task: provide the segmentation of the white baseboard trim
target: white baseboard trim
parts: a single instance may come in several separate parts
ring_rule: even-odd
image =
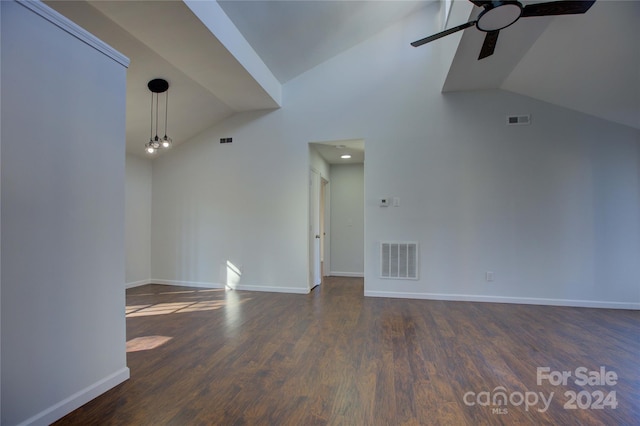
[[[310,288],[292,287],[285,287],[267,286],[245,285],[237,285],[233,290],[246,291],[273,292],[280,293],[306,294],[310,292]]]
[[[421,299],[433,300],[456,301],[486,302],[495,303],[527,304],[534,305],[557,306],[579,307],[592,308],[615,309],[640,310],[640,303],[582,300],[558,299],[509,297],[495,296],[471,295],[450,294],[428,293],[411,293],[397,292],[375,291],[365,290],[364,295],[368,297],[377,297],[398,298]]]
[[[302,294],[309,294],[309,288],[291,287],[268,286],[252,285],[244,285],[240,284],[233,287],[228,287],[232,290],[247,291],[272,292]],[[153,279],[149,282],[155,284],[168,285],[183,286],[200,288],[221,289],[227,288],[227,286],[220,283],[202,282],[180,281],[156,279]]]
[[[334,271],[330,271],[329,276],[346,277],[364,277],[364,272],[348,272]]]
[[[58,403],[22,422],[19,425],[47,426],[90,401],[121,383],[130,378],[130,371],[128,367],[125,367],[120,370],[85,388]]]
[[[152,279],[149,283],[155,284],[166,285],[181,286],[201,288],[218,289],[222,289],[226,287],[223,284],[207,282],[180,281],[174,280]]]
[[[127,289],[141,286],[149,284],[153,283],[152,282],[151,280],[139,280],[141,281],[130,282],[125,284],[125,288]]]

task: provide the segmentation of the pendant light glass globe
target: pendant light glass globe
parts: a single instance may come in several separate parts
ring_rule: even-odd
[[[154,154],[156,152],[156,148],[153,147],[153,140],[150,140],[149,142],[145,144],[145,151],[150,154]]]
[[[161,142],[162,147],[165,148],[169,148],[172,144],[172,139],[165,134]]]

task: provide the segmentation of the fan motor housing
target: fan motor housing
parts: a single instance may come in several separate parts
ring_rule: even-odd
[[[520,18],[523,9],[521,3],[517,1],[496,1],[487,5],[487,6],[480,14],[477,20],[476,27],[480,30],[486,32],[497,31],[507,27],[513,24]]]

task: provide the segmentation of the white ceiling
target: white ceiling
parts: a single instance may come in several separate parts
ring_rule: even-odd
[[[392,24],[436,0],[403,1],[333,1],[329,0],[309,1],[220,0],[218,3],[280,82],[284,83],[319,64],[367,39]]]
[[[326,141],[310,143],[311,146],[330,164],[348,164],[363,163],[365,159],[365,142],[361,139],[355,139],[351,140]],[[346,153],[352,157],[345,159],[340,157]]]
[[[522,18],[510,27],[501,31],[494,55],[479,61],[477,57],[485,35],[474,28],[467,29],[464,33],[444,87],[445,91],[494,89],[500,88],[640,129],[640,50],[638,24],[640,20],[640,1],[622,1],[598,0],[586,14],[551,17]],[[481,9],[474,7],[469,20],[473,19]],[[538,3],[524,0],[523,4]]]
[[[237,112],[280,107],[279,86],[320,63],[352,47],[418,9],[432,4],[434,0],[412,1],[389,0],[385,1],[248,1],[242,0],[207,3],[200,1],[44,1],[49,5],[129,57],[132,61],[127,76],[127,151],[143,156],[143,145],[149,138],[150,93],[145,85],[153,78],[164,78],[170,82],[168,134],[180,143]],[[465,29],[443,90],[470,90],[502,88],[621,123],[640,128],[640,53],[636,25],[640,20],[640,2],[599,0],[586,15],[522,19],[501,32],[495,55],[481,61],[476,60],[484,35],[474,28]],[[454,9],[463,10],[462,20],[448,23],[451,27],[472,18],[479,11],[466,1],[454,1]],[[217,22],[207,22],[209,15],[215,15]],[[460,12],[451,18],[461,19]]]

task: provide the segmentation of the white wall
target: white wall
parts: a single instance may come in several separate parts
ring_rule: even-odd
[[[153,166],[152,209],[152,280],[163,283],[187,283],[191,285],[225,285],[229,278],[228,261],[242,272],[236,288],[299,292],[307,292],[308,250],[308,197],[309,151],[307,140],[294,146],[287,142],[289,138],[271,129],[271,115],[267,112],[238,115],[156,159]],[[233,136],[233,144],[219,144],[215,138]]]
[[[131,287],[150,283],[151,273],[151,204],[152,182],[152,164],[151,160],[128,154],[126,158],[125,211],[126,272],[126,286]]]
[[[440,28],[432,5],[369,40],[294,79],[284,86],[284,107],[276,111],[237,115],[155,161],[154,168],[152,243],[152,276],[170,281],[223,283],[227,258],[243,266],[242,284],[258,289],[305,289],[308,269],[308,141],[362,138],[367,141],[367,167],[365,171],[365,290],[367,295],[508,301],[640,308],[640,194],[639,163],[640,135],[638,131],[521,96],[499,91],[442,94],[441,90],[456,34],[416,50],[408,43]],[[379,242],[383,240],[417,240],[420,244],[420,279],[416,281],[379,280]],[[506,127],[505,116],[510,113],[532,113],[532,125]],[[379,196],[400,197],[401,207],[384,209],[378,206]],[[218,145],[217,139],[232,136],[233,145]],[[495,282],[484,282],[485,271],[495,272]]]
[[[48,424],[127,378],[125,343],[124,288],[124,234],[125,82],[127,59],[114,52],[120,63],[81,41],[28,9],[50,10],[40,3],[27,5],[4,1],[0,5],[2,10],[1,105],[2,156],[1,172],[2,234],[1,239],[2,291],[2,379],[2,425]]]
[[[1,296],[2,292],[2,273],[1,269],[2,247],[1,218],[0,221],[0,424],[2,420],[2,379],[1,381],[2,373],[2,340],[1,336],[2,324],[2,314],[1,310],[2,304],[2,300]],[[1,130],[2,126],[0,122],[0,178],[2,175],[2,160],[1,156],[2,148],[2,139]],[[2,96],[2,82],[0,81],[0,115],[2,108],[1,104]],[[0,181],[0,219],[1,217],[1,198],[1,178]],[[2,9],[0,6],[0,26],[2,21]],[[0,51],[0,67],[2,60]],[[0,79],[2,70],[0,68]],[[2,36],[0,33],[0,37]]]
[[[333,164],[331,168],[331,225],[331,270],[330,275],[337,276],[353,276],[357,277],[364,276],[364,164],[351,164],[337,165]]]
[[[638,131],[504,92],[489,92],[478,94],[449,94],[444,97],[440,125],[445,137],[424,128],[424,136],[416,135],[413,143],[402,140],[386,149],[368,151],[368,164],[372,169],[386,168],[387,172],[370,176],[366,187],[385,188],[377,192],[401,197],[402,205],[399,209],[376,209],[374,193],[368,192],[368,256],[376,260],[378,253],[377,241],[388,239],[418,240],[421,245],[421,282],[395,282],[376,279],[378,262],[367,271],[374,278],[367,281],[367,292],[377,295],[403,294],[418,297],[626,307],[638,307],[640,270],[637,260],[640,256],[638,178]],[[532,113],[532,126],[505,127],[504,115],[516,111]],[[487,270],[495,273],[495,281],[489,284],[483,276]]]
[[[310,145],[309,153],[309,157],[310,165],[311,169],[317,171],[321,177],[328,181],[330,180],[330,166],[312,145]]]

